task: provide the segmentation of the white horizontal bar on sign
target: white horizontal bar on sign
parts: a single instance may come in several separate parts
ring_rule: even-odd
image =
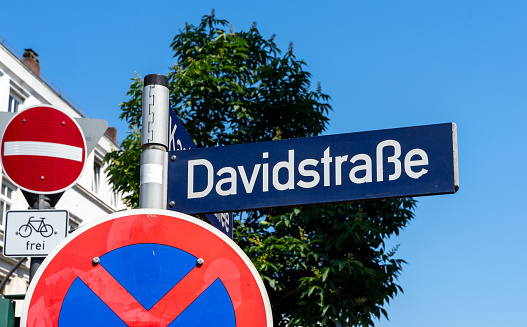
[[[83,148],[62,144],[45,142],[23,141],[4,142],[4,156],[42,156],[59,158],[82,162],[83,160]]]

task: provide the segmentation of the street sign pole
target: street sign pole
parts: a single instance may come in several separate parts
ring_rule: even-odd
[[[49,198],[43,194],[33,194],[33,201],[30,206],[30,209],[36,209],[40,210],[47,209],[52,209]],[[31,283],[32,280],[43,261],[44,261],[45,257],[30,257],[30,265],[29,282]]]
[[[142,134],[141,143],[142,147],[140,173],[140,195],[139,204],[140,208],[145,208],[166,209],[167,181],[167,164],[168,156],[167,152],[168,144],[168,119],[169,101],[168,80],[167,76],[156,74],[145,75],[143,92],[142,123]]]

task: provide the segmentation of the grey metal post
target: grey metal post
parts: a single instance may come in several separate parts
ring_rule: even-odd
[[[47,195],[39,194],[33,194],[33,200],[30,206],[31,209],[36,209],[40,210],[45,209],[50,209],[52,208],[50,204],[50,199]],[[31,282],[42,262],[44,261],[45,257],[30,257],[30,263],[29,282]]]
[[[140,174],[140,195],[139,204],[140,208],[147,208],[166,209],[166,196],[168,148],[168,127],[169,101],[168,80],[167,76],[156,74],[145,75],[143,94],[142,121],[142,135],[141,142],[142,148]]]

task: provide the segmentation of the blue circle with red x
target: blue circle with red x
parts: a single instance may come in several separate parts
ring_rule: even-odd
[[[160,244],[145,243],[131,245],[116,249],[101,256],[98,264],[108,272],[107,278],[113,278],[118,283],[108,283],[109,287],[104,289],[106,301],[110,301],[114,293],[116,302],[126,298],[127,302],[110,306],[106,303],[84,282],[80,278],[76,278],[68,290],[61,307],[58,327],[84,327],[103,326],[107,327],[148,326],[158,326],[154,322],[150,323],[137,321],[137,317],[124,321],[118,313],[113,311],[110,307],[121,307],[128,312],[127,318],[133,316],[134,308],[144,312],[152,310],[155,306],[161,305],[168,310],[178,307],[178,303],[162,303],[169,298],[164,296],[169,292],[179,292],[184,293],[191,290],[183,289],[179,290],[178,286],[181,282],[191,278],[195,271],[198,258],[178,248]],[[229,294],[219,277],[185,308],[179,309],[181,313],[170,323],[166,327],[186,326],[201,327],[209,326],[222,327],[236,327],[236,320],[233,305]],[[124,292],[132,296],[126,297],[118,296]]]

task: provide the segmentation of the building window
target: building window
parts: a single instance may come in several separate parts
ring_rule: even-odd
[[[13,192],[14,192],[14,188],[4,183],[2,183],[0,195],[0,225],[4,226],[6,212],[11,209]]]
[[[71,213],[70,212],[69,219],[69,232],[70,234],[76,230],[78,229],[82,222],[82,219],[81,219],[73,214]]]
[[[111,206],[115,206],[114,207],[116,206],[116,195],[114,191],[113,190],[110,194],[110,202]]]
[[[120,203],[120,198],[119,194],[115,191],[112,191],[111,194],[111,205],[114,207],[118,207],[119,203]]]
[[[93,168],[93,172],[92,191],[97,194],[98,194],[100,190],[100,183],[101,167],[101,163],[95,160]]]
[[[76,220],[70,219],[69,222],[69,232],[70,234],[76,230],[79,226],[78,222],[74,221]]]
[[[18,97],[12,93],[9,95],[8,112],[18,112],[19,106],[22,102],[22,100]]]

